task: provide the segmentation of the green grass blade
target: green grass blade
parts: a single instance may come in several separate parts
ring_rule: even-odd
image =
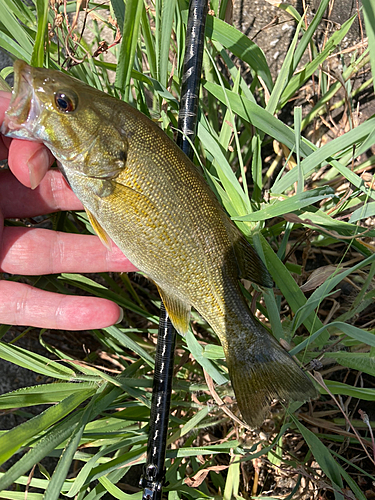
[[[316,289],[305,303],[302,308],[297,311],[296,312],[293,322],[295,331],[304,322],[305,318],[311,314],[318,306],[324,298],[328,296],[331,291],[344,279],[351,274],[359,269],[368,265],[375,261],[375,254],[374,254],[355,265],[350,268],[336,274],[332,276]]]
[[[288,101],[314,73],[319,67],[335,49],[337,46],[347,34],[354,20],[357,16],[355,15],[343,24],[339,30],[335,31],[326,44],[324,50],[317,55],[311,62],[307,64],[303,70],[295,75],[289,82],[280,98],[282,108]]]
[[[48,0],[36,0],[38,26],[37,33],[31,59],[31,65],[37,67],[43,67],[45,51],[45,38],[47,27],[48,12],[49,4]]]
[[[232,52],[236,56],[245,62],[248,63],[252,70],[262,78],[270,92],[272,90],[273,84],[271,74],[266,59],[262,50],[245,35],[232,26],[217,18],[209,15],[207,16],[205,32],[206,36],[221,43],[224,47]]]
[[[370,353],[363,353],[341,352],[328,352],[330,353],[325,353],[324,357],[328,358],[333,359],[338,363],[343,366],[366,373],[374,377],[375,377],[375,356]]]
[[[17,346],[9,344],[0,343],[0,357],[3,359],[45,376],[65,380],[70,380],[75,378],[76,374],[74,371],[57,362]]]
[[[127,101],[129,97],[130,82],[138,40],[138,36],[140,27],[140,22],[143,6],[143,0],[128,0],[126,4],[125,20],[124,24],[123,35],[120,49],[120,53],[117,66],[115,85],[122,93],[123,99]]]
[[[14,481],[32,468],[35,464],[41,460],[71,435],[79,418],[79,413],[77,413],[72,415],[59,424],[39,440],[35,446],[26,454],[21,457],[0,479],[0,491],[1,491],[11,485]]]
[[[266,205],[265,207],[253,213],[244,216],[232,217],[233,220],[238,221],[251,221],[255,222],[269,219],[274,217],[278,217],[288,213],[300,210],[305,207],[312,205],[317,202],[335,195],[335,193],[333,189],[327,186],[321,186],[323,187],[313,189],[282,200],[279,200],[273,204]]]
[[[122,34],[124,31],[125,11],[125,1],[123,0],[111,0],[111,4],[118,23],[119,28]]]
[[[4,25],[14,41],[17,41],[18,48],[27,53],[31,55],[33,48],[33,42],[30,36],[15,16],[12,11],[9,7],[9,1],[7,0],[6,3],[7,4],[1,11],[1,23]],[[27,62],[31,59],[28,57]]]
[[[261,247],[263,248],[264,256],[267,268],[275,282],[285,297],[291,308],[295,312],[303,306],[306,302],[306,298],[283,263],[278,258],[268,243],[261,234],[255,238],[260,238]],[[319,329],[323,326],[321,322],[312,311],[304,320],[304,324],[308,330],[312,333]],[[328,333],[325,334],[324,340],[320,339],[322,343],[328,339]]]
[[[338,500],[344,500],[344,497],[341,492],[343,488],[343,483],[341,475],[341,468],[337,462],[334,459],[328,449],[314,433],[309,430],[299,422],[292,416],[294,422],[297,426],[303,437],[308,445],[316,460],[324,472],[330,479],[334,487],[335,499]]]
[[[329,4],[329,0],[320,0],[319,6],[315,15],[313,19],[310,23],[308,28],[303,35],[298,45],[294,55],[293,62],[293,72],[295,71],[309,43],[311,42],[321,20]],[[283,4],[282,8],[287,11],[291,7],[287,4]],[[297,17],[298,21],[299,15],[295,10]]]
[[[172,30],[173,20],[175,12],[176,0],[164,0],[162,5],[161,20],[160,28],[161,30],[160,36],[159,59],[159,69],[160,67],[159,80],[163,86],[167,86],[168,78],[169,54],[172,35]]]
[[[253,125],[271,137],[284,144],[291,150],[294,149],[295,139],[294,131],[263,108],[246,98],[228,90],[224,93],[220,86],[211,82],[205,82],[203,87],[225,105],[227,97],[229,100],[232,110],[247,122]],[[317,149],[316,147],[303,138],[301,144],[301,156],[307,156]]]
[[[85,389],[77,393],[72,394],[55,405],[49,408],[37,416],[23,423],[0,436],[0,463],[4,462],[14,454],[20,447],[28,442],[38,434],[66,416],[85,400],[95,393],[96,387],[89,389]]]
[[[354,129],[339,137],[327,143],[322,147],[317,149],[300,163],[305,178],[308,175],[315,169],[319,167],[323,161],[331,162],[333,156],[342,151],[347,150],[355,144],[366,139],[373,131],[375,124],[375,119],[371,118]],[[293,169],[288,172],[278,181],[272,187],[273,193],[284,193],[293,183],[298,181],[298,169]],[[359,177],[349,171],[346,175],[350,183],[354,177]],[[342,164],[342,171],[349,170]],[[358,185],[358,180],[355,184]],[[288,147],[290,146],[284,142]]]
[[[113,484],[107,476],[102,476],[99,480],[99,481],[106,490],[111,496],[112,497],[119,500],[141,500],[142,498],[142,491],[139,492],[134,494],[127,494],[125,493],[119,488]]]
[[[0,31],[0,47],[4,49],[10,53],[16,58],[26,60],[24,61],[29,61],[31,57],[32,49],[30,46],[30,50],[24,48],[24,46],[21,46],[6,34]]]
[[[375,8],[373,0],[362,0],[363,10],[366,32],[368,39],[368,44],[370,52],[370,59],[371,63],[372,75],[375,75]]]
[[[286,55],[268,102],[266,106],[266,110],[273,114],[274,114],[276,110],[279,103],[280,98],[294,70],[292,66],[293,58],[303,20],[302,17],[298,24],[291,44]]]
[[[9,393],[0,395],[0,409],[2,410],[6,409],[27,407],[36,405],[57,403],[58,402],[75,392],[79,392],[83,390],[88,390],[93,388],[93,383],[88,382],[79,384],[67,383],[57,383],[26,387],[13,391]]]
[[[314,332],[310,337],[306,339],[297,346],[290,351],[290,355],[295,355],[300,352],[318,339],[321,334],[325,332],[329,328],[337,328],[338,330],[361,343],[363,343],[373,347],[375,347],[375,333],[370,332],[339,321],[335,321],[331,323],[323,326]],[[329,337],[328,335],[326,341]]]
[[[218,385],[224,384],[228,382],[228,378],[223,375],[218,369],[215,364],[208,359],[204,356],[203,347],[199,343],[195,337],[189,329],[185,337],[186,342],[190,352],[198,363],[202,366]]]

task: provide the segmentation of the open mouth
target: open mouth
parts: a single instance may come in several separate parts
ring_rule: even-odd
[[[10,137],[27,138],[31,137],[31,128],[36,119],[39,115],[39,107],[33,91],[31,69],[24,61],[17,60],[14,64],[14,71],[15,81],[10,104],[5,116],[4,121],[1,127],[1,133]]]

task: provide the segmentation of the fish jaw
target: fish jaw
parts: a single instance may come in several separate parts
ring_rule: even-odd
[[[27,65],[24,61],[19,60],[14,63],[14,68],[15,82],[9,107],[5,115],[4,121],[0,130],[3,135],[14,138],[25,139],[40,142],[43,140],[39,138],[38,125],[40,113],[40,105],[33,88],[32,81],[31,67]]]

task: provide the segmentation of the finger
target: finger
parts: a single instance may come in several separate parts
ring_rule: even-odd
[[[40,184],[34,191],[22,185],[14,176],[10,171],[6,171],[0,172],[0,208],[5,218],[28,217],[33,217],[62,210],[82,210],[82,205],[66,183],[61,173],[55,170],[49,170]]]
[[[14,139],[10,142],[8,162],[10,168],[17,179],[24,185],[33,189],[37,187],[55,160],[51,153],[43,144],[24,140]]]
[[[18,227],[4,227],[3,232],[3,237],[0,249],[0,271],[12,274],[27,275],[35,275],[54,274],[63,272],[68,273],[87,273],[117,271],[121,272],[138,271],[135,267],[124,255],[116,245],[112,243],[112,251],[107,250],[97,236],[71,234],[43,229],[29,229]]]
[[[0,322],[4,324],[30,326],[41,328],[45,328],[65,330],[87,330],[108,327],[118,322],[122,317],[122,310],[118,305],[108,300],[94,297],[71,296],[43,291],[24,284],[6,281],[1,281],[0,286],[0,294],[2,298],[0,305]]]

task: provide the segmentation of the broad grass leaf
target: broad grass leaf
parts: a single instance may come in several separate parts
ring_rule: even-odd
[[[339,239],[341,235],[346,237],[352,237],[354,238],[360,236],[363,232],[366,236],[375,237],[375,229],[371,229],[339,220],[338,218],[333,218],[322,210],[311,209],[313,210],[300,214],[299,219],[307,226],[311,225],[315,230],[319,230],[319,226],[332,233],[332,237]]]
[[[323,199],[334,196],[335,194],[334,190],[327,186],[323,186],[323,187],[312,189],[282,200],[277,200],[273,203],[269,204],[255,212],[244,216],[232,217],[233,220],[238,221],[251,221],[256,222],[284,215],[291,212],[298,211]]]
[[[219,386],[228,382],[228,378],[223,375],[218,369],[215,364],[208,359],[203,355],[203,347],[199,343],[196,338],[189,329],[185,337],[188,347],[191,353],[196,360],[206,371]]]
[[[138,343],[133,340],[121,329],[115,326],[111,326],[103,329],[109,336],[113,338],[122,346],[136,353],[146,363],[153,368],[154,366],[154,360]]]
[[[22,46],[15,42],[13,38],[10,37],[5,33],[0,30],[0,47],[4,49],[15,56],[15,58],[21,59],[27,61],[29,61],[31,57],[31,47],[29,51]]]
[[[295,136],[294,131],[263,108],[245,97],[237,94],[227,89],[224,94],[223,89],[217,84],[210,82],[204,82],[203,87],[225,105],[227,98],[229,101],[233,112],[239,115],[244,120],[283,144],[284,144],[292,151],[295,145]],[[317,148],[303,137],[301,144],[301,155],[305,157],[314,152]],[[280,193],[283,191],[277,191]]]
[[[338,363],[343,366],[366,373],[374,377],[375,377],[375,356],[370,353],[336,352],[329,352],[324,354],[324,357],[327,358],[334,359]]]
[[[309,447],[316,460],[324,472],[331,481],[335,489],[335,500],[344,500],[344,497],[341,493],[343,487],[343,483],[341,475],[341,468],[332,456],[328,449],[316,435],[304,426],[296,419],[292,417],[294,422],[298,428]]]
[[[292,310],[295,312],[303,306],[306,302],[306,298],[289,272],[286,267],[276,255],[269,244],[261,234],[259,236],[264,255],[267,268],[275,282],[285,297]],[[308,316],[304,318],[304,324],[308,330],[312,333],[320,329],[323,325],[317,316],[312,311]],[[326,333],[320,341],[322,343],[328,339],[328,333]]]
[[[31,60],[31,65],[37,67],[43,67],[45,52],[45,39],[47,28],[47,24],[49,4],[49,0],[36,0],[37,16],[37,32],[33,49]]]
[[[89,292],[96,296],[108,299],[113,301],[125,308],[133,311],[140,315],[153,321],[157,324],[159,319],[150,314],[130,300],[114,292],[106,287],[87,277],[79,274],[62,273],[58,278],[58,279]]]
[[[205,419],[209,412],[209,406],[205,406],[199,411],[182,426],[180,435],[181,437],[194,430],[198,425],[201,421]]]
[[[238,498],[239,494],[240,472],[240,457],[236,457],[236,455],[232,455],[232,460],[230,465],[228,471],[225,483],[225,488],[223,494],[223,499],[227,499]]]
[[[336,159],[332,157],[341,152],[366,139],[368,135],[372,134],[375,124],[375,118],[371,118],[345,134],[327,143],[323,146],[315,151],[302,161],[301,166],[305,178],[308,175],[314,170],[320,166],[322,162],[332,163]],[[293,183],[298,181],[298,172],[295,168],[287,173],[277,182],[272,186],[272,192],[277,193],[282,193],[290,187]],[[351,183],[353,177],[357,177],[362,185],[364,184],[362,180],[343,165],[341,165],[340,173],[345,172],[345,176]],[[335,162],[333,166],[339,167]],[[357,181],[354,185],[358,185]],[[290,146],[284,142],[288,147]]]
[[[133,67],[138,40],[138,36],[140,27],[140,21],[143,8],[143,0],[127,0],[124,25],[120,50],[120,54],[118,60],[116,72],[115,86],[122,92],[123,98],[126,102],[129,98],[129,93],[131,74]]]
[[[43,404],[50,404],[58,402],[75,392],[79,392],[83,390],[89,390],[93,388],[95,384],[88,382],[83,382],[79,384],[69,383],[57,383],[26,387],[4,394],[0,395],[0,409],[20,408]]]
[[[324,382],[331,393],[335,395],[344,395],[356,398],[360,400],[371,401],[375,401],[375,389],[371,388],[361,387],[354,387],[350,385],[336,381],[326,380]],[[320,388],[320,393],[327,394],[324,388]]]
[[[80,412],[76,412],[57,425],[34,444],[32,448],[15,463],[0,479],[0,491],[1,491],[11,485],[17,479],[28,471],[38,462],[60,445],[65,440],[70,436],[76,424],[80,417]]]
[[[96,392],[96,387],[89,389],[84,389],[77,393],[72,394],[55,405],[50,407],[39,415],[23,423],[0,436],[0,463],[4,462],[9,458],[23,445],[27,443],[39,433],[51,426],[58,421],[62,419],[72,411],[80,404]]]
[[[361,329],[349,324],[338,321],[335,321],[326,325],[325,325],[318,330],[313,333],[310,337],[306,339],[291,350],[290,353],[291,355],[295,355],[307,347],[318,339],[321,334],[325,332],[329,328],[334,328],[354,339],[361,343],[367,344],[372,347],[375,347],[375,332],[371,332]]]
[[[109,478],[105,476],[102,476],[99,480],[99,481],[106,490],[111,496],[111,497],[116,499],[119,500],[141,500],[142,498],[142,490],[137,493],[131,494],[127,494],[111,482]]]
[[[248,200],[238,181],[238,180],[229,164],[219,143],[214,138],[202,121],[199,121],[197,125],[197,136],[202,143],[205,149],[212,155],[215,160],[216,170],[223,187],[227,194],[233,206],[238,214],[243,214],[248,212]]]
[[[5,3],[4,8],[1,9],[1,18],[0,27],[2,23],[11,37],[7,36],[0,28],[0,33],[9,40],[18,41],[13,44],[18,47],[18,51],[23,50],[21,51],[29,55],[25,61],[29,63],[33,49],[33,40],[30,35],[24,27],[19,21],[14,13],[14,9],[10,7],[12,3],[10,0],[3,0]],[[40,2],[45,0],[39,0]],[[13,53],[12,49],[10,52]]]
[[[159,72],[158,79],[162,85],[167,86],[168,80],[168,76],[169,56],[170,46],[172,35],[172,30],[173,20],[175,13],[176,0],[164,0],[162,3],[161,19],[160,26],[160,44],[158,58],[159,56]]]
[[[273,85],[271,74],[266,59],[262,50],[252,41],[245,35],[232,26],[221,20],[208,14],[206,22],[205,34],[209,38],[217,41],[236,56],[240,58],[244,62],[248,63],[252,70],[262,78],[271,92]]]
[[[0,497],[1,499],[8,500],[24,500],[25,498],[25,493],[23,492],[11,491],[2,491]],[[39,493],[30,493],[28,492],[27,496],[28,500],[43,500],[43,494]]]
[[[76,373],[62,364],[17,346],[9,344],[0,343],[0,358],[1,358],[22,367],[45,376],[65,380],[72,380],[76,378]]]
[[[124,30],[125,10],[125,1],[123,0],[110,0],[111,2],[112,7],[121,32],[122,34]]]
[[[60,491],[68,473],[76,451],[79,445],[85,428],[89,421],[97,417],[97,415],[106,410],[109,406],[117,397],[121,395],[122,390],[117,387],[112,387],[108,385],[101,387],[85,408],[77,425],[71,435],[62,453],[58,464],[53,474],[45,494],[45,500],[57,500]]]
[[[349,222],[354,224],[354,223],[367,218],[375,215],[375,202],[370,202],[372,203],[367,203],[359,208],[353,212],[349,220]]]

